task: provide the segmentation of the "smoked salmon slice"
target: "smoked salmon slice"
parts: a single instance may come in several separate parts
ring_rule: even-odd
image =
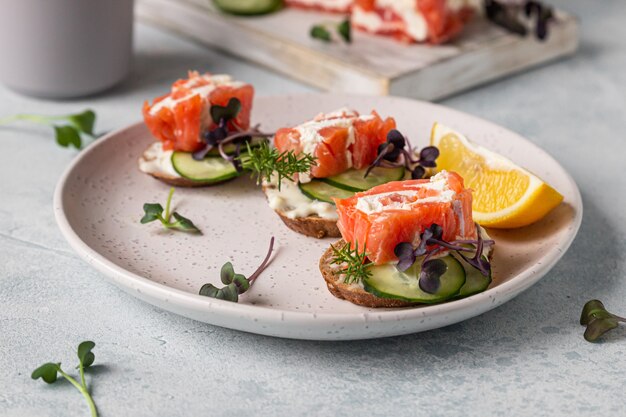
[[[424,230],[435,223],[443,228],[443,239],[447,241],[458,239],[473,239],[477,236],[472,218],[472,190],[464,188],[463,178],[453,172],[443,171],[429,179],[397,181],[384,184],[346,199],[334,199],[339,217],[338,227],[344,240],[354,247],[365,248],[368,259],[377,265],[397,260],[394,250],[399,243],[408,242],[417,245]]]
[[[328,12],[337,13],[348,13],[353,2],[353,0],[286,0],[285,2],[287,6]]]
[[[394,37],[399,40],[407,43],[422,42],[433,44],[438,44],[448,41],[459,33],[474,13],[471,0],[452,1],[448,0],[410,0],[393,2],[381,0],[355,0],[352,10],[351,20],[354,27],[367,32]]]
[[[241,109],[236,118],[228,122],[228,131],[248,130],[250,123],[250,115],[254,93],[253,87],[246,83],[235,81],[228,75],[217,75],[205,74],[201,75],[195,71],[190,71],[187,79],[181,79],[173,83],[170,93],[155,99],[152,104],[146,101],[143,107],[143,115],[145,123],[153,135],[163,143],[163,150],[194,152],[204,147],[205,143],[201,140],[201,136],[204,131],[212,129],[216,126],[210,115],[210,109],[212,105],[226,106],[231,98],[237,98],[241,103]]]
[[[277,131],[274,138],[274,145],[280,152],[293,151],[297,153],[306,153],[317,157],[316,165],[312,167],[310,176],[316,178],[324,178],[339,174],[350,168],[362,169],[370,165],[376,157],[379,145],[385,142],[388,132],[396,127],[394,119],[390,118],[383,119],[374,111],[369,115],[360,115],[355,110],[341,109],[335,112],[317,115],[313,120],[292,128],[282,128]],[[300,182],[307,182],[306,176],[300,174]]]

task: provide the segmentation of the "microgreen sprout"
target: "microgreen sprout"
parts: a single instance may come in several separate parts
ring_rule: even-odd
[[[220,276],[222,282],[226,286],[219,288],[209,283],[203,285],[199,292],[200,295],[234,302],[238,302],[239,296],[247,291],[267,266],[270,257],[273,250],[274,242],[274,237],[271,237],[269,248],[265,258],[261,264],[251,276],[247,277],[242,274],[235,273],[234,268],[231,262],[227,262],[221,267]]]
[[[95,135],[93,131],[96,118],[95,113],[91,110],[86,110],[81,113],[57,116],[52,116],[29,114],[19,114],[6,117],[0,119],[0,125],[8,124],[19,121],[25,121],[38,124],[41,124],[53,127],[57,144],[63,147],[72,146],[79,150],[83,145],[82,134],[95,138]]]
[[[194,225],[192,221],[175,212],[171,212],[171,201],[175,189],[172,187],[169,192],[165,209],[158,203],[145,203],[143,207],[144,215],[140,221],[143,224],[149,223],[157,220],[160,221],[165,228],[170,229],[177,230],[185,232],[201,234],[201,231]],[[173,216],[175,221],[170,221]]]
[[[253,148],[246,142],[247,150],[247,154],[240,156],[243,169],[252,171],[253,175],[257,175],[257,181],[259,184],[264,180],[269,182],[272,178],[276,178],[278,190],[281,190],[281,183],[283,179],[294,181],[293,176],[298,173],[307,173],[315,163],[316,158],[308,154],[297,154],[293,151],[287,151],[279,152],[276,148],[270,147],[265,141],[257,147]]]
[[[403,272],[410,268],[416,261],[418,257],[423,256],[419,281],[420,288],[426,292],[431,293],[435,292],[439,285],[439,279],[446,272],[445,264],[440,260],[431,258],[445,250],[454,252],[470,265],[478,270],[485,276],[489,276],[491,272],[491,265],[484,253],[485,248],[494,244],[494,240],[484,240],[481,234],[480,227],[476,225],[477,238],[472,240],[456,240],[448,242],[443,239],[443,228],[437,224],[433,224],[421,234],[419,243],[416,248],[409,242],[399,243],[393,250],[399,261],[396,267],[399,271]],[[471,253],[471,257],[466,256]]]
[[[210,111],[211,117],[215,125],[213,129],[207,131],[202,134],[201,138],[205,144],[204,147],[192,153],[193,160],[202,160],[212,151],[217,151],[222,158],[232,163],[239,173],[243,170],[240,158],[243,145],[247,145],[255,138],[264,139],[274,135],[274,133],[264,133],[259,130],[259,124],[247,130],[241,129],[236,122],[236,118],[242,109],[242,105],[239,99],[235,98],[231,98],[226,106],[212,105]]]
[[[535,18],[535,25],[534,32],[536,37],[540,40],[545,40],[548,36],[548,24],[555,19],[553,9],[541,2],[532,0],[514,3],[508,3],[496,0],[485,0],[484,6],[485,14],[488,20],[501,27],[511,32],[522,36],[526,36],[529,30],[526,23],[523,22],[523,16],[527,19]]]
[[[80,343],[77,350],[77,354],[79,361],[78,369],[80,376],[80,382],[61,369],[61,363],[45,363],[32,372],[31,378],[35,380],[40,378],[45,382],[49,384],[56,382],[59,374],[74,386],[84,397],[88,404],[90,411],[92,417],[97,417],[98,413],[95,404],[87,386],[85,378],[85,370],[93,364],[95,357],[92,351],[96,344],[91,341],[85,341]]]
[[[338,23],[334,22],[328,22],[317,24],[311,27],[310,32],[310,37],[329,43],[340,37],[344,42],[348,43],[352,42],[351,24],[349,18],[347,18]],[[338,36],[333,35],[335,32]]]
[[[354,249],[352,249],[350,243],[346,243],[341,247],[339,248],[334,245],[330,245],[333,253],[331,264],[339,265],[341,272],[344,276],[344,283],[351,283],[360,282],[364,279],[366,279],[372,274],[368,267],[372,265],[367,259],[365,246],[362,251],[359,251],[358,244],[356,244]]]
[[[602,302],[598,300],[590,300],[584,305],[580,319],[580,324],[585,326],[584,339],[590,342],[594,342],[607,332],[617,327],[618,327],[619,322],[626,323],[626,319],[608,312]]]
[[[428,146],[422,149],[419,154],[419,158],[416,159],[409,141],[397,130],[393,129],[388,132],[386,142],[378,146],[377,156],[367,169],[365,175],[366,178],[373,168],[380,166],[385,167],[398,167],[403,166],[411,172],[412,179],[422,179],[426,174],[426,168],[432,168],[436,167],[436,160],[439,155],[439,150],[433,146]]]

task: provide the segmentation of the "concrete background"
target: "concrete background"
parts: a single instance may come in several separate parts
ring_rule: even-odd
[[[96,365],[89,379],[101,416],[387,415],[408,416],[625,415],[626,330],[622,327],[597,345],[584,341],[578,319],[583,303],[597,297],[612,311],[626,315],[626,210],[626,179],[622,174],[626,152],[626,4],[623,0],[585,1],[550,1],[581,16],[583,27],[581,50],[574,58],[539,68],[445,100],[443,104],[484,117],[524,135],[554,155],[578,182],[586,207],[580,234],[561,262],[540,283],[512,301],[487,314],[450,327],[419,334],[376,340],[336,343],[308,342],[269,338],[201,324],[151,307],[111,286],[72,252],[55,225],[51,204],[55,183],[76,152],[56,147],[49,129],[24,125],[0,128],[0,365],[0,416],[84,416],[89,414],[82,397],[66,382],[50,386],[30,379],[30,371],[45,361],[62,361],[69,370],[75,365],[75,345],[86,339],[95,340]],[[259,95],[310,90],[306,87],[142,24],[137,27],[135,69],[126,83],[104,94],[80,101],[54,102],[29,99],[0,88],[0,117],[15,113],[63,114],[91,107],[98,113],[97,131],[113,130],[139,120],[142,100],[156,96],[189,68],[229,73],[254,83]]]

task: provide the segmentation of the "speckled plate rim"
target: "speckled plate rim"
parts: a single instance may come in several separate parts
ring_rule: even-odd
[[[572,190],[571,203],[575,211],[575,215],[566,234],[559,245],[548,250],[536,268],[528,268],[509,280],[482,293],[463,299],[440,304],[413,308],[357,313],[314,313],[284,310],[268,307],[234,303],[205,297],[166,286],[120,267],[103,256],[84,242],[72,227],[66,215],[64,200],[68,181],[84,158],[105,146],[108,139],[121,135],[129,134],[144,127],[142,122],[111,132],[90,145],[75,158],[62,175],[55,190],[53,204],[56,221],[63,235],[74,250],[89,264],[101,272],[114,284],[137,298],[164,309],[202,322],[263,335],[310,340],[348,340],[384,337],[430,330],[459,322],[479,315],[507,302],[539,281],[563,256],[573,241],[581,225],[583,213],[582,199],[576,183],[566,170],[544,150],[516,133],[490,122],[447,107],[431,103],[395,97],[386,97],[399,102],[417,102],[433,111],[442,110],[471,118],[489,129],[500,129],[522,141],[536,152],[544,154],[554,165]],[[291,96],[263,96],[256,100],[271,100],[295,98]],[[360,95],[342,95],[347,100],[359,100]],[[318,94],[304,94],[296,96],[304,101],[309,96]],[[347,332],[329,331],[349,328]],[[404,326],[390,326],[402,322]]]

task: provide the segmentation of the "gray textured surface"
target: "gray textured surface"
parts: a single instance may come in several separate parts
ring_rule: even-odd
[[[54,185],[74,153],[54,146],[48,129],[26,126],[0,129],[0,195],[0,364],[0,416],[83,416],[89,413],[79,394],[67,384],[48,385],[30,380],[30,371],[41,362],[58,359],[73,367],[75,345],[86,338],[97,342],[92,389],[102,416],[283,415],[443,415],[474,416],[497,415],[624,415],[626,330],[620,330],[599,345],[585,342],[577,319],[584,301],[597,296],[611,309],[626,314],[626,238],[626,178],[621,174],[626,147],[626,31],[623,20],[626,15],[626,3],[620,0],[598,2],[562,0],[558,2],[583,18],[583,40],[578,56],[444,101],[447,105],[493,120],[530,138],[554,155],[573,175],[582,191],[586,211],[579,236],[562,261],[539,284],[499,309],[457,325],[416,335],[361,342],[315,343],[267,338],[204,325],[153,308],[116,289],[75,255],[56,229],[51,206]],[[229,73],[255,83],[259,94],[305,91],[304,87],[150,28],[139,26],[137,36],[138,53],[135,72],[129,82],[104,95],[77,102],[52,103],[25,98],[0,88],[0,115],[22,112],[63,113],[91,106],[99,113],[98,129],[112,130],[138,120],[141,100],[154,96],[189,67]]]

